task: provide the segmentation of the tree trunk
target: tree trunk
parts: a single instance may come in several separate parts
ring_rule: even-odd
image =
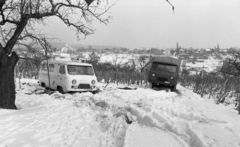
[[[48,55],[48,49],[46,47],[45,52],[45,56],[47,63],[47,70],[48,78],[49,90],[51,85],[50,77],[49,68]]]
[[[240,116],[240,98],[238,93],[238,113]]]
[[[14,74],[14,68],[19,59],[16,53],[14,51],[11,56],[9,56],[3,51],[1,52],[0,53],[0,108],[11,109],[17,109],[16,105],[15,104],[15,91]]]

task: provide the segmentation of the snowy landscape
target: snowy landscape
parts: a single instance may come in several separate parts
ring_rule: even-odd
[[[57,92],[43,93],[44,89],[38,86],[37,80],[25,79],[21,79],[22,89],[17,88],[17,93],[16,104],[19,110],[10,110],[0,109],[0,147],[38,147],[42,146],[55,147],[61,146],[65,147],[69,146],[74,147],[131,147],[135,146],[142,147],[236,147],[240,146],[240,130],[239,126],[240,120],[238,116],[233,104],[226,106],[222,104],[216,105],[213,99],[209,99],[205,97],[201,97],[189,90],[178,85],[176,93],[151,89],[147,87],[140,87],[132,84],[130,87],[138,88],[129,90],[121,89],[126,85],[118,85],[110,83],[105,89],[106,83],[99,83],[100,92],[94,95],[90,93],[61,94]]]
[[[240,44],[239,40],[240,28],[240,5],[239,0],[197,0],[193,1],[185,0],[150,0],[112,0],[0,0],[0,147],[240,147]]]
[[[183,59],[181,69],[186,68],[190,73],[189,77],[184,76],[183,81],[177,85],[177,92],[171,92],[167,90],[155,89],[150,88],[149,83],[137,84],[124,84],[120,82],[108,81],[98,78],[98,84],[99,92],[95,94],[89,92],[79,93],[68,93],[62,94],[56,91],[50,91],[41,87],[37,78],[27,78],[32,69],[27,66],[23,66],[26,70],[19,70],[21,79],[15,78],[16,92],[16,105],[19,110],[12,110],[0,109],[0,133],[0,147],[36,147],[43,146],[56,147],[60,146],[65,147],[127,147],[182,147],[236,147],[240,146],[240,128],[237,127],[240,122],[236,109],[237,97],[230,92],[219,105],[216,105],[217,97],[220,94],[215,90],[217,96],[206,94],[201,95],[194,92],[193,86],[182,86],[185,80],[192,76],[197,77],[200,70],[205,70],[207,73],[216,72],[221,65],[223,60],[217,59],[213,55],[209,55],[208,59],[193,62]],[[111,65],[118,66],[134,63],[137,74],[140,67],[148,62],[148,58],[143,64],[140,61],[141,56],[149,57],[152,55],[117,53],[112,52],[100,55],[97,51],[82,52],[82,59],[91,60],[91,54],[98,55],[98,64],[110,63]],[[67,45],[60,51],[54,53],[55,60],[70,61],[73,59],[71,48]],[[23,63],[16,65],[20,67]],[[198,91],[197,86],[194,91]],[[111,71],[105,71],[106,74]],[[94,71],[97,73],[101,71]]]

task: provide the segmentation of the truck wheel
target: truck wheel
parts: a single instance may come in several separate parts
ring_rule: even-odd
[[[41,83],[41,87],[45,87],[44,88],[46,87],[45,83]]]
[[[171,86],[171,90],[172,92],[176,92],[176,84],[175,86]]]
[[[155,83],[152,83],[151,86],[153,88],[155,88]]]
[[[59,86],[57,89],[59,93],[64,94],[63,88]]]

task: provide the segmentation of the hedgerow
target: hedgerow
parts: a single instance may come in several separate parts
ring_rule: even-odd
[[[188,70],[183,70],[179,78],[179,84],[184,87],[192,90],[199,95],[214,99],[216,104],[223,103],[226,105],[231,103],[235,103],[236,109],[239,110],[240,109],[239,105],[240,95],[240,77],[229,76],[222,73],[197,74],[191,75]],[[134,68],[128,67],[119,67],[121,66],[115,67],[108,63],[108,69],[101,66],[105,64],[99,64],[94,66],[97,77],[99,81],[103,81],[107,83],[111,82],[117,84],[121,83],[122,84],[126,84],[131,85],[129,84],[147,85],[148,81],[147,80],[147,76],[145,72],[140,72]]]
[[[192,75],[185,71],[184,71],[180,77],[179,83],[183,86],[191,89],[196,93],[202,96],[207,96],[208,98],[212,98],[214,99],[216,104],[223,103],[226,105],[231,103],[235,103],[235,107],[238,111],[240,109],[239,105],[240,97],[240,77],[230,76],[223,73],[216,73],[202,74],[198,74]]]

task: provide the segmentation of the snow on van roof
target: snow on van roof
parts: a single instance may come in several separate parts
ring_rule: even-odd
[[[61,64],[72,65],[80,65],[89,66],[93,66],[91,64],[87,63],[80,62],[68,61],[54,60],[50,60],[49,63]]]

